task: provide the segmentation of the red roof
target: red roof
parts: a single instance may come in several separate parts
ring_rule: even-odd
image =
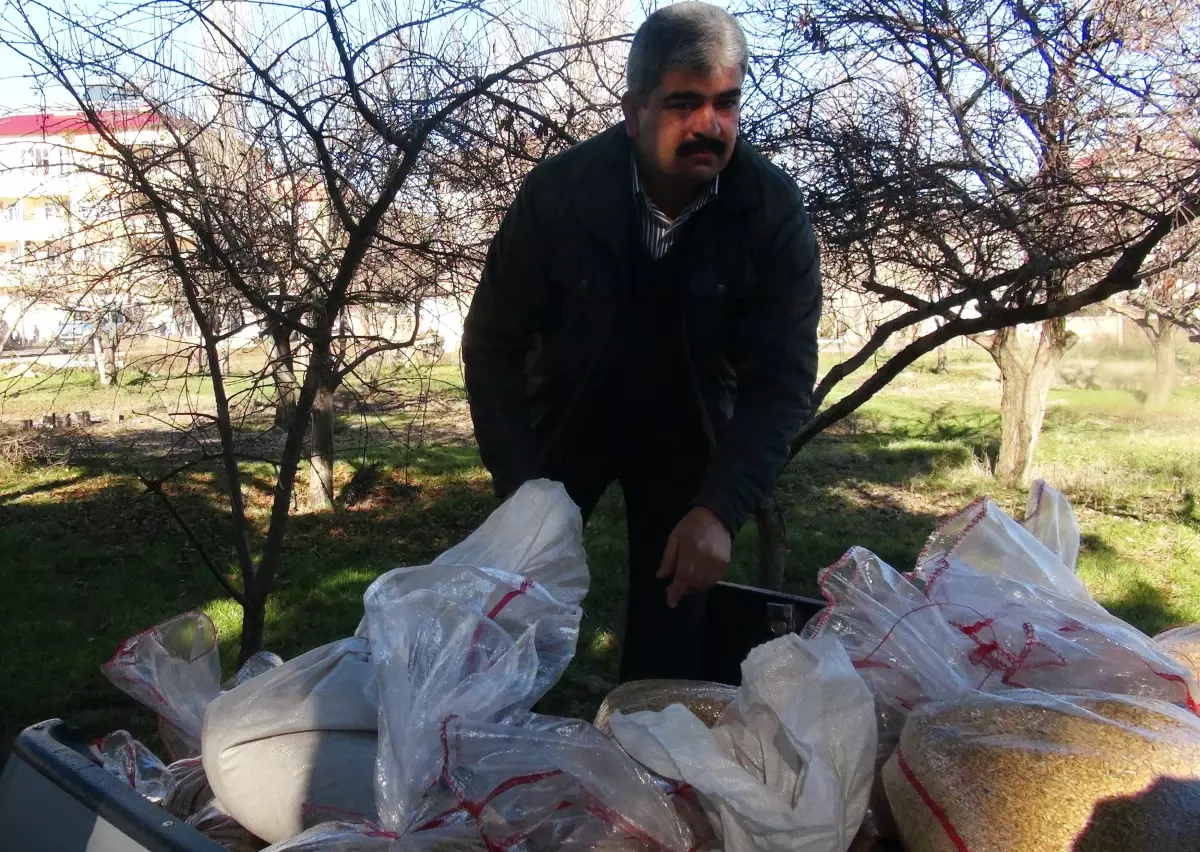
[[[0,118],[0,137],[29,136],[42,136],[93,132],[86,117],[82,114],[58,114],[34,113],[13,115]],[[113,130],[134,130],[157,125],[159,121],[158,117],[149,111],[140,112],[111,110],[98,112],[98,118],[103,125]]]

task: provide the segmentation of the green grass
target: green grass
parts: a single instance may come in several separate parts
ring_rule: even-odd
[[[227,600],[169,519],[129,472],[100,461],[0,472],[0,621],[6,652],[0,660],[0,742],[8,742],[25,725],[58,715],[98,734],[123,726],[151,738],[150,716],[106,682],[98,671],[119,640],[176,613],[200,607],[218,623],[226,666],[236,653],[239,610]],[[788,589],[814,595],[816,573],[853,545],[866,546],[899,569],[908,570],[938,520],[985,492],[1015,514],[1023,509],[1025,493],[997,488],[986,466],[997,450],[999,389],[992,366],[969,351],[954,353],[950,375],[937,375],[920,363],[852,418],[808,446],[780,482],[779,496],[788,520]],[[1099,601],[1146,631],[1200,619],[1200,455],[1193,446],[1200,431],[1200,387],[1190,377],[1163,411],[1147,411],[1139,402],[1134,372],[1108,366],[1054,392],[1035,471],[1066,492],[1078,509],[1085,536],[1080,572]],[[397,565],[424,563],[472,530],[495,505],[473,447],[371,445],[368,456],[377,466],[368,472],[355,454],[337,465],[341,485],[358,474],[353,504],[330,517],[299,514],[290,524],[283,571],[268,611],[268,645],[286,657],[351,633],[361,617],[361,593],[377,574]],[[617,489],[605,496],[585,536],[592,577],[577,660],[542,709],[590,717],[598,702],[592,677],[615,681],[623,613],[624,566],[623,509]],[[173,495],[215,558],[232,565],[226,515],[215,474],[202,471],[174,486]],[[246,466],[251,518],[261,528],[270,501],[270,468]],[[731,579],[754,582],[755,531],[750,527],[737,539]],[[390,415],[395,429],[404,426],[404,415]],[[45,404],[36,391],[23,404]],[[455,368],[438,377],[453,384]]]

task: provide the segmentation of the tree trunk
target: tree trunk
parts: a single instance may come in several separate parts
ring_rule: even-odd
[[[1001,411],[1001,445],[995,473],[1000,483],[1008,487],[1022,487],[1028,482],[1047,407],[1048,395],[1062,360],[1076,336],[1066,329],[1065,318],[1043,321],[1037,345],[1030,351],[1023,350],[1016,328],[1001,329],[992,339],[989,350],[1001,373],[1002,390]]]
[[[936,351],[936,362],[934,372],[938,374],[944,374],[948,372],[948,359],[945,346],[941,346]]]
[[[290,429],[296,417],[296,408],[298,391],[290,330],[283,326],[274,326],[271,330],[271,366],[275,392],[275,427],[283,431]]]
[[[97,332],[93,335],[92,342],[96,368],[101,386],[109,386],[112,382],[115,369],[111,368],[106,346],[101,332]]]
[[[759,587],[778,591],[782,588],[785,570],[786,548],[786,525],[782,511],[773,497],[769,497],[754,510],[758,534]]]
[[[265,613],[267,598],[267,594],[261,594],[256,590],[252,593],[251,588],[246,588],[246,603],[243,608],[242,631],[237,666],[241,666],[252,656],[263,649],[265,634]]]
[[[312,410],[312,446],[308,498],[309,510],[317,512],[327,512],[333,509],[334,428],[334,389],[323,386],[317,391]]]
[[[1152,407],[1162,406],[1168,403],[1174,388],[1176,373],[1176,327],[1164,319],[1160,319],[1158,332],[1151,337],[1155,359],[1155,370],[1153,382],[1147,398],[1147,404]]]

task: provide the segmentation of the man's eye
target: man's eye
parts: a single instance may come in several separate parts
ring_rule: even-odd
[[[725,112],[736,109],[739,105],[739,100],[735,98],[723,98],[716,101],[714,105],[717,110]]]
[[[673,111],[684,112],[688,112],[694,110],[696,106],[695,102],[683,101],[675,101],[667,104],[666,108]]]

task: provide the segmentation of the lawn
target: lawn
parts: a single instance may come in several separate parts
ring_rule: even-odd
[[[7,651],[0,663],[0,742],[8,743],[23,726],[48,717],[61,716],[97,734],[123,726],[151,738],[149,717],[102,678],[99,669],[119,640],[178,612],[200,607],[218,622],[227,665],[236,650],[239,611],[225,598],[159,504],[144,494],[123,460],[83,454],[68,463],[0,470],[0,629]],[[1080,353],[1064,369],[1064,385],[1053,393],[1036,472],[1066,492],[1077,507],[1085,537],[1080,572],[1099,601],[1146,631],[1200,619],[1200,457],[1193,444],[1200,433],[1200,372],[1194,360],[1183,362],[1184,380],[1169,408],[1149,412],[1139,401],[1144,363],[1127,353]],[[999,386],[993,366],[966,350],[956,351],[944,376],[919,363],[862,411],[806,448],[778,486],[788,523],[788,590],[812,595],[818,570],[855,544],[867,547],[898,568],[908,569],[937,521],[983,493],[1014,513],[1023,509],[1024,493],[996,488],[986,466],[997,450]],[[355,497],[334,516],[297,515],[290,525],[283,572],[268,615],[268,645],[286,657],[351,633],[361,616],[361,592],[374,577],[391,566],[423,563],[468,533],[494,507],[487,478],[469,441],[442,438],[410,447],[388,443],[413,414],[381,416],[383,428],[370,431],[364,456],[357,415],[345,414],[340,482],[355,481]],[[624,560],[623,511],[618,491],[607,494],[585,536],[592,577],[577,660],[542,709],[588,717],[599,702],[596,680],[615,681],[621,628]],[[174,486],[173,496],[214,555],[229,558],[218,480],[202,470]],[[4,407],[3,419],[34,415],[49,408],[45,393],[67,394],[75,407],[93,404],[85,377],[75,376],[55,389],[30,387]],[[249,466],[246,472],[252,518],[262,524],[270,496],[270,468]],[[754,530],[746,529],[737,541],[731,579],[753,582]],[[134,384],[102,391],[134,408],[154,395]]]

